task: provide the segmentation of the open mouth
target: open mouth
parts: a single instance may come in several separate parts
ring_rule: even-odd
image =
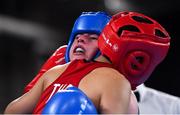
[[[85,49],[83,47],[79,46],[78,46],[74,49],[74,53],[80,54],[84,54],[85,53]]]

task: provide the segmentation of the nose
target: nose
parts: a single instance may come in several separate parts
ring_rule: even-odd
[[[78,42],[81,42],[86,43],[88,39],[88,34],[81,34],[78,38]]]

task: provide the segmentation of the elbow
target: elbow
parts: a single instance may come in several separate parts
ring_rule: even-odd
[[[11,106],[11,102],[5,109],[4,114],[12,114],[13,112],[13,110]]]
[[[14,103],[14,100],[13,102],[9,103],[5,109],[4,114],[15,114],[19,113],[18,110],[18,105],[17,107]]]

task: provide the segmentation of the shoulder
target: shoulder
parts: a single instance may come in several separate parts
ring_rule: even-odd
[[[47,87],[53,82],[65,71],[69,64],[70,63],[66,63],[68,64],[58,65],[50,69],[46,72],[44,74],[42,77],[44,84],[43,82],[44,86],[44,89]]]
[[[90,84],[89,83],[99,87],[98,89],[102,89],[105,87],[109,87],[118,88],[116,89],[121,88],[128,89],[130,88],[130,84],[128,80],[126,79],[124,75],[123,75],[119,72],[116,70],[112,68],[106,67],[99,67],[101,68],[97,68],[92,71],[84,78],[83,77],[83,81],[86,81],[86,84]]]
[[[122,109],[122,111],[126,110],[128,105],[127,103],[129,100],[129,99],[131,92],[131,87],[129,82],[125,77],[125,76],[120,73],[116,70],[112,68],[103,67],[96,69],[90,73],[96,76],[89,76],[93,78],[93,82],[91,82],[96,93],[97,97],[99,97],[99,101],[100,105],[99,109],[103,112],[101,113],[108,112],[119,113]],[[110,107],[112,108],[109,108]]]
[[[56,65],[58,66],[53,67],[47,71],[44,75],[46,76],[59,74],[64,72],[64,70],[68,67],[69,63],[61,65]]]
[[[113,80],[114,81],[115,80],[116,81],[117,79],[117,82],[124,82],[128,83],[128,81],[125,77],[125,76],[115,69],[113,68],[105,67],[102,67],[98,68],[92,71],[91,74],[95,74],[97,79],[102,79],[106,81]]]

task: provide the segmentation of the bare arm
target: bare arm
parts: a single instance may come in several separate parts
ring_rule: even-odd
[[[49,70],[42,76],[31,90],[15,100],[10,103],[5,110],[4,114],[5,113],[32,113],[41,95],[45,88],[49,86],[65,69],[67,66],[65,65],[63,66],[57,66]]]
[[[4,113],[7,114],[14,113],[18,114],[23,113],[32,113],[33,110],[41,94],[41,93],[43,86],[43,77],[42,77],[31,90],[20,97],[16,99],[9,104],[8,105],[6,108]]]
[[[130,100],[131,90],[130,84],[123,75],[116,71],[117,70],[106,68],[99,68],[89,74],[89,75],[82,79],[79,85],[79,88],[92,100],[96,107],[98,111],[102,114],[111,114],[115,113],[122,114],[128,113],[129,104]]]
[[[131,90],[129,82],[125,79],[123,75],[120,74],[115,72],[111,77],[113,78],[109,79],[107,76],[107,81],[105,80],[106,87],[105,90],[103,90],[101,98],[100,105],[101,113],[105,113],[107,114],[112,113],[116,113],[127,114],[128,112],[130,98],[131,92]]]

